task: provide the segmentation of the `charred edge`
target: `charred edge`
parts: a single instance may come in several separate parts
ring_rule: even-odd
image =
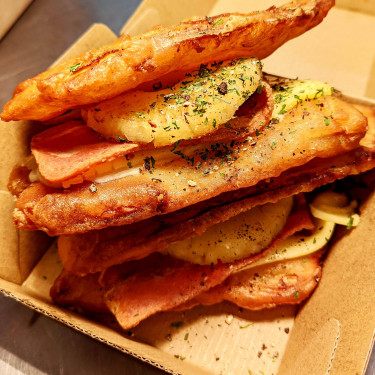
[[[88,63],[81,66],[77,69],[76,69],[74,73],[77,73],[83,70],[91,67],[100,63],[100,61],[110,54],[114,54],[120,51],[119,49],[115,49],[113,50],[104,52],[102,55],[98,56],[90,61]]]
[[[156,68],[156,66],[152,64],[152,57],[147,57],[149,58],[144,59],[140,64],[134,67],[134,71],[141,72],[151,72],[155,70]]]

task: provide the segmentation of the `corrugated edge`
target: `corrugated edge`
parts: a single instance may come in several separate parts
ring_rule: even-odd
[[[142,361],[168,373],[174,375],[183,375],[183,373],[172,370],[164,366],[153,360],[138,354],[135,352],[113,343],[95,334],[91,331],[77,326],[70,322],[64,319],[53,314],[45,309],[37,306],[30,301],[22,298],[0,287],[0,292],[5,296],[11,298],[33,310],[46,316],[65,325],[98,341],[105,344],[126,354],[136,358]]]
[[[337,348],[339,343],[339,340],[341,332],[341,325],[339,321],[337,319],[337,333],[334,345],[329,363],[327,370],[326,375],[329,375],[332,368],[332,366]]]

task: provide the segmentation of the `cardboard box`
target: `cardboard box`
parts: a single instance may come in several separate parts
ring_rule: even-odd
[[[260,312],[242,311],[236,307],[225,303],[210,307],[199,307],[186,312],[167,312],[151,317],[130,333],[111,328],[110,324],[101,324],[53,305],[49,297],[49,289],[61,268],[54,243],[39,261],[40,256],[49,241],[44,235],[21,232],[11,226],[10,215],[14,202],[6,188],[10,168],[9,157],[14,164],[21,162],[28,153],[28,140],[33,130],[28,123],[10,124],[1,123],[0,127],[1,151],[0,197],[3,214],[0,223],[0,291],[30,307],[100,341],[173,374],[336,374],[363,374],[373,345],[375,322],[375,245],[372,239],[375,220],[375,195],[370,196],[361,208],[361,226],[349,232],[345,230],[337,232],[324,266],[321,283],[313,295],[301,309],[286,307]],[[342,8],[334,8],[320,26],[288,43],[265,60],[264,71],[285,76],[311,78],[329,82],[349,95],[375,98],[375,48],[368,36],[375,36],[375,17],[366,1],[356,2],[356,10],[361,9],[369,13],[354,12],[345,8],[347,2],[341,0]],[[259,8],[259,2],[238,0],[183,1],[173,8],[167,0],[144,0],[122,31],[136,35],[157,23],[172,24],[193,15],[211,15],[231,11],[248,12]],[[62,58],[115,40],[114,34],[103,25],[94,25]],[[282,1],[262,1],[262,8]],[[184,321],[181,327],[172,327],[171,322]]]

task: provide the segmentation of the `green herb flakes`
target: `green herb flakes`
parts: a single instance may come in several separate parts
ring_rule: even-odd
[[[346,229],[350,230],[352,228],[354,220],[353,216],[350,216],[349,220],[347,224]]]
[[[217,26],[224,22],[225,21],[221,18],[215,22],[214,25],[215,26]]]
[[[288,112],[285,110],[286,104],[283,104],[282,108],[281,109],[278,113],[278,114],[282,115]]]
[[[70,66],[69,70],[73,73],[77,70],[82,66],[82,63],[77,63],[77,64]]]

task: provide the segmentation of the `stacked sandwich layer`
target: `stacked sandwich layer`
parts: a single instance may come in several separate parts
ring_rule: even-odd
[[[244,308],[259,309],[286,303],[298,303],[307,297],[318,283],[325,245],[333,230],[330,221],[357,225],[353,207],[342,197],[332,196],[334,208],[319,204],[315,205],[314,217],[321,212],[332,219],[311,219],[303,193],[347,176],[367,171],[375,166],[374,110],[361,105],[352,105],[327,84],[308,80],[287,80],[263,74],[260,59],[266,57],[282,44],[321,22],[334,2],[326,0],[287,3],[283,7],[247,14],[228,14],[191,20],[169,28],[160,27],[135,38],[122,37],[115,43],[72,59],[20,84],[1,115],[4,120],[30,119],[46,120],[47,129],[33,137],[31,144],[32,156],[12,172],[9,188],[17,198],[14,220],[17,227],[28,230],[42,230],[51,235],[58,235],[59,253],[65,269],[51,290],[51,296],[57,303],[86,310],[113,313],[123,328],[130,328],[157,311],[188,309],[197,304],[210,304],[228,300]]]

